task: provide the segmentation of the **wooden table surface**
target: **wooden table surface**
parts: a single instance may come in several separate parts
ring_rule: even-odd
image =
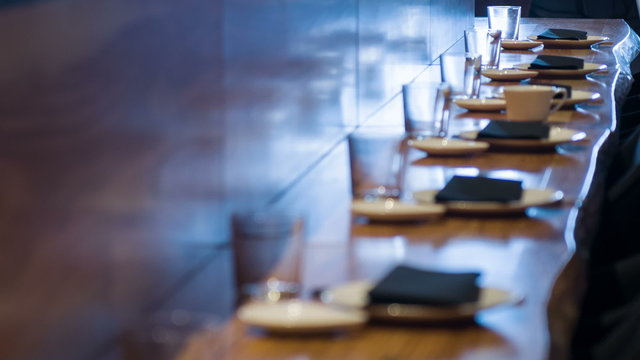
[[[495,151],[472,157],[430,157],[417,150],[410,150],[410,165],[407,171],[407,191],[441,187],[451,175],[483,175],[522,180],[524,187],[553,188],[564,192],[566,198],[558,205],[530,209],[521,217],[464,217],[448,216],[442,220],[413,224],[370,223],[349,216],[348,157],[346,145],[342,142],[274,206],[284,208],[294,207],[311,212],[313,231],[305,252],[304,282],[306,293],[354,280],[377,280],[397,264],[405,264],[445,271],[481,271],[481,285],[499,287],[524,296],[523,303],[481,311],[472,324],[408,326],[372,323],[360,332],[314,337],[271,336],[262,330],[246,326],[236,319],[230,321],[215,341],[209,340],[198,343],[184,358],[227,359],[523,359],[566,358],[572,331],[584,285],[585,248],[596,225],[604,171],[616,138],[612,133],[616,126],[614,104],[629,87],[627,62],[635,53],[636,36],[626,39],[627,29],[619,21],[543,20],[524,19],[521,34],[530,35],[561,23],[569,28],[583,29],[594,35],[609,36],[615,45],[583,49],[537,49],[533,51],[502,51],[501,67],[531,61],[539,53],[582,57],[587,62],[606,64],[609,70],[580,79],[535,79],[532,83],[552,82],[571,86],[573,90],[588,90],[601,94],[601,101],[559,111],[549,118],[555,124],[587,132],[587,140],[574,144],[558,146],[555,151]],[[396,97],[362,126],[396,131],[401,125],[401,97]],[[458,108],[451,122],[451,133],[482,127],[488,119],[505,119],[505,114],[465,112]],[[438,79],[439,69],[435,66],[422,73],[418,80]],[[485,82],[483,91],[509,82]],[[476,27],[486,27],[486,19],[477,19]],[[616,62],[614,53],[618,54],[621,63]]]
[[[550,352],[563,357],[581,291],[582,244],[591,232],[615,119],[613,103],[622,99],[629,85],[626,61],[635,55],[638,43],[621,20],[524,20],[523,35],[561,24],[610,37],[616,45],[585,50],[543,50],[539,53],[569,54],[609,65],[609,71],[586,79],[560,81],[602,94],[603,102],[556,114],[557,119],[586,132],[590,141],[561,147],[550,153],[488,153],[477,157],[437,159],[411,152],[410,186],[441,185],[444,178],[456,173],[478,173],[522,179],[527,186],[553,187],[566,193],[560,206],[531,209],[525,218],[450,218],[403,227],[351,221],[346,135],[356,126],[402,127],[401,83],[435,75],[438,68],[427,66],[463,32],[428,33],[470,21],[471,2],[449,1],[424,16],[413,2],[397,10],[391,1],[357,5],[357,1],[325,2],[284,2],[281,8],[250,0],[231,2],[198,0],[138,2],[118,1],[54,1],[4,8],[0,14],[0,161],[0,358],[5,360],[46,359],[119,359],[119,336],[127,323],[156,310],[179,308],[217,313],[226,327],[205,357],[217,359],[542,359]],[[400,262],[443,270],[481,270],[483,284],[503,287],[525,296],[523,304],[481,312],[475,325],[459,327],[417,327],[373,325],[345,337],[273,338],[233,320],[233,277],[228,240],[228,215],[235,207],[257,204],[302,211],[308,215],[309,238],[305,251],[304,284],[306,291],[357,279],[375,279]],[[452,132],[479,127],[488,115],[459,114],[451,121]],[[504,66],[533,59],[535,52],[503,52]],[[243,32],[246,19],[253,20],[254,32]],[[424,48],[424,36],[434,37]]]

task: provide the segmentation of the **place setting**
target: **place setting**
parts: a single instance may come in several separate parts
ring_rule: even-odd
[[[599,71],[607,70],[607,65],[584,62],[584,60],[576,57],[553,55],[539,55],[530,63],[525,63],[515,64],[514,68],[521,70],[532,70],[537,72],[539,77],[556,77],[572,78],[581,77]]]
[[[523,300],[522,296],[505,289],[477,285],[480,272],[444,272],[421,269],[404,265],[397,265],[377,282],[362,280],[349,282],[330,287],[320,293],[320,299],[325,303],[347,309],[354,309],[365,311],[371,320],[394,323],[422,323],[437,324],[458,323],[462,321],[472,321],[479,312],[501,306],[512,306],[520,304]]]
[[[491,149],[540,150],[553,150],[557,145],[585,140],[586,136],[584,132],[564,127],[547,124],[549,117],[563,106],[568,94],[567,89],[563,87],[540,85],[517,85],[504,87],[503,91],[506,105],[506,120],[490,120],[488,124],[481,129],[460,132],[457,136],[466,140],[483,141],[489,143]]]
[[[471,141],[458,138],[448,137],[448,129],[451,113],[450,106],[455,87],[446,81],[446,74],[442,82],[420,82],[403,85],[404,122],[405,132],[409,137],[408,146],[424,152],[429,156],[465,156],[476,155],[488,150],[490,144],[479,141]],[[472,99],[465,96],[452,100],[455,103],[478,99]],[[463,82],[457,85],[459,89],[470,88]],[[465,69],[465,64],[460,63],[458,70]],[[476,71],[473,65],[471,71]],[[448,77],[449,81],[455,80]],[[467,81],[475,81],[474,78]]]
[[[572,86],[561,84],[544,82],[534,81],[521,83],[524,85],[547,86],[554,88],[564,88],[567,92],[567,96],[563,99],[562,95],[558,93],[555,93],[551,101],[552,105],[555,105],[561,103],[560,109],[572,108],[573,106],[585,103],[598,103],[601,99],[601,95],[597,92],[573,89]],[[506,102],[504,99],[504,87],[501,87],[494,95],[496,100],[503,100],[504,102],[504,106],[501,110],[506,109]]]
[[[604,36],[588,35],[587,31],[557,28],[550,28],[535,36],[529,36],[529,40],[542,43],[547,48],[555,48],[576,49],[589,48],[593,45],[601,43],[609,40],[609,38]]]
[[[552,205],[562,200],[564,194],[556,189],[536,188],[523,188],[521,181],[505,179],[499,179],[480,176],[461,176],[457,175],[452,177],[442,189],[431,189],[414,192],[413,196],[419,202],[427,204],[444,204],[448,214],[482,216],[511,215],[524,214],[527,208]]]

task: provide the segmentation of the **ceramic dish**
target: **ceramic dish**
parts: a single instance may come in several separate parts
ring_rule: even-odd
[[[485,142],[445,138],[425,138],[427,139],[412,140],[408,143],[412,147],[426,152],[430,155],[448,156],[465,155],[477,154],[488,150],[489,144]]]
[[[538,72],[538,77],[581,77],[594,72],[604,70],[608,67],[602,64],[584,63],[583,69],[531,69],[534,71]],[[525,70],[529,70],[530,63],[514,64],[514,68]]]
[[[393,222],[404,221],[415,221],[435,219],[441,217],[445,212],[445,207],[439,204],[416,204],[408,203],[394,199],[383,199],[374,201],[356,200],[352,202],[351,210],[353,215],[366,217],[371,220],[376,221],[389,221]]]
[[[527,79],[532,78],[538,75],[538,72],[531,70],[507,69],[501,69],[503,70],[495,69],[487,69],[482,71],[482,75],[489,78],[493,80],[502,81],[518,81]]]
[[[472,111],[479,111],[492,112],[504,110],[506,107],[506,101],[503,99],[457,99],[453,101],[457,105],[467,110]]]
[[[577,90],[573,90],[570,98],[566,99],[563,106],[569,106],[576,105],[582,103],[595,101],[601,98],[599,93],[587,91]],[[556,99],[552,99],[552,103],[556,103],[560,100]]]
[[[540,39],[536,36],[531,36],[527,39],[540,42],[544,44],[545,48],[570,48],[574,49],[579,48],[588,48],[595,44],[606,41],[610,38],[606,37],[600,36],[588,36],[587,39],[581,40],[550,39]]]
[[[501,47],[507,50],[526,50],[534,48],[544,44],[540,41],[520,40],[501,40]]]
[[[528,207],[551,205],[563,199],[563,192],[551,189],[524,189],[520,200],[509,202],[485,202],[457,201],[443,202],[447,208],[448,212],[456,214],[473,215],[489,215],[512,214],[523,213]],[[426,190],[414,193],[415,199],[426,204],[436,204],[435,197],[439,190]]]
[[[489,143],[493,147],[521,149],[538,149],[551,148],[561,144],[580,141],[586,138],[586,133],[572,129],[556,126],[552,126],[549,133],[549,137],[544,139],[520,139],[498,138],[482,138],[481,140]],[[467,131],[459,134],[459,137],[468,140],[476,140],[479,131]]]
[[[323,292],[321,296],[322,300],[330,304],[337,305],[347,308],[366,309],[370,317],[379,320],[403,322],[418,322],[457,321],[473,318],[479,311],[502,305],[513,305],[522,301],[522,297],[501,289],[489,287],[481,288],[479,302],[456,306],[435,306],[400,304],[384,304],[368,305],[368,293],[373,287],[373,283],[366,281],[355,281],[334,287]]]
[[[365,312],[358,309],[341,309],[318,302],[293,300],[274,302],[251,302],[239,307],[237,314],[239,320],[248,325],[262,328],[270,332],[285,334],[302,334],[325,333],[337,331],[354,330],[364,325],[368,320],[368,316]]]
[[[581,90],[572,90],[571,96],[565,100],[564,106],[569,106],[576,105],[581,103],[597,101],[601,98],[600,94],[596,92],[585,91]],[[497,91],[494,96],[503,100],[504,96],[504,91]],[[552,99],[553,104],[557,103],[560,100],[556,99]],[[505,109],[506,107],[506,101],[505,103]],[[535,83],[531,85],[536,85]]]

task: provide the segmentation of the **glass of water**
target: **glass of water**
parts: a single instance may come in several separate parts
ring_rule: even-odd
[[[492,29],[499,29],[502,33],[502,39],[511,40],[517,40],[519,35],[519,27],[521,15],[521,6],[487,6],[488,22],[488,27]]]

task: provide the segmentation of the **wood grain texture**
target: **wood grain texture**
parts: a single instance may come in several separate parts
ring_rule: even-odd
[[[581,212],[577,202],[587,202],[597,146],[614,127],[611,114],[614,96],[573,115],[571,123],[588,132],[592,142],[562,148],[558,153],[520,154],[491,153],[483,157],[437,161],[413,152],[412,178],[416,185],[471,166],[489,174],[503,174],[506,169],[529,184],[545,184],[566,191],[568,201],[553,209],[539,210],[529,218],[499,219],[452,218],[407,228],[351,222],[345,135],[357,124],[396,126],[401,124],[399,85],[422,74],[433,59],[463,35],[447,29],[470,25],[470,1],[403,2],[243,0],[131,1],[64,0],[4,8],[0,14],[0,208],[0,359],[119,359],[118,337],[127,324],[157,309],[178,307],[215,312],[222,317],[232,314],[232,269],[227,247],[229,211],[258,203],[308,212],[310,237],[305,275],[307,290],[361,277],[374,278],[403,259],[438,268],[457,269],[462,266],[480,268],[486,273],[484,281],[521,291],[528,297],[525,305],[483,314],[476,325],[464,328],[393,328],[378,325],[345,339],[271,339],[232,322],[213,358],[449,358],[454,357],[543,358],[547,350],[546,303],[556,278],[573,252],[565,232]],[[622,41],[626,30],[619,21],[584,22],[571,22]],[[577,86],[610,91],[616,71],[592,81],[576,81]],[[610,49],[574,53],[586,58],[615,65]],[[456,129],[474,128],[483,119],[464,115],[454,119]],[[507,64],[531,55],[514,53],[504,57]],[[537,29],[554,23],[541,21],[532,24]],[[396,26],[416,20],[411,27]],[[564,291],[574,297],[573,286]]]

